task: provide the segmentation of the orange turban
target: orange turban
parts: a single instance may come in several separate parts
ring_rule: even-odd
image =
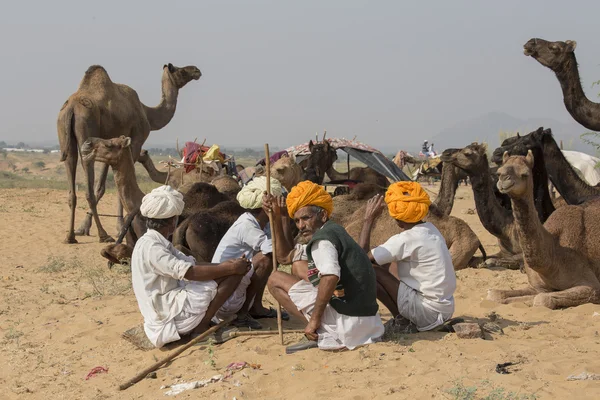
[[[427,194],[419,183],[410,181],[400,181],[389,186],[385,196],[385,200],[388,206],[389,214],[395,219],[409,223],[414,223],[420,221],[427,215],[431,202]],[[403,194],[408,192],[408,195]]]
[[[331,195],[321,186],[309,181],[303,181],[292,188],[286,199],[288,212],[289,216],[293,218],[296,212],[303,207],[311,205],[320,207],[326,210],[329,217],[332,213],[333,209],[333,203]]]

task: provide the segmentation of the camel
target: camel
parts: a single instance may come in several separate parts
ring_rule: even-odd
[[[175,113],[178,93],[190,80],[197,80],[202,76],[200,71],[196,66],[176,67],[169,63],[163,67],[162,84],[162,99],[157,107],[147,107],[140,101],[137,93],[131,88],[123,84],[113,83],[105,69],[97,64],[89,67],[80,83],[78,90],[64,103],[58,115],[57,124],[58,137],[61,151],[61,159],[65,164],[69,188],[68,201],[70,208],[70,218],[65,243],[76,243],[74,225],[76,203],[75,178],[79,147],[90,137],[109,139],[123,135],[132,138],[131,148],[134,161],[138,158],[143,144],[151,131],[159,130],[169,123]],[[97,203],[104,193],[105,182],[109,166],[103,166],[94,192],[94,161],[85,162],[81,159],[87,182],[86,196],[91,212],[78,230],[79,234],[89,234],[92,215],[97,226],[100,243],[113,241],[102,226],[97,211]]]
[[[89,138],[81,147],[82,159],[103,162],[112,167],[120,199],[125,209],[129,214],[127,219],[132,222],[133,240],[127,242],[128,249],[119,243],[110,245],[102,250],[101,254],[113,262],[120,261],[120,254],[130,254],[136,237],[143,235],[146,230],[145,219],[138,213],[144,194],[138,185],[135,174],[134,165],[131,149],[131,138],[123,136],[112,139]],[[191,220],[186,223],[186,227],[192,227],[196,247],[208,249],[215,248],[221,238],[218,233],[224,233],[235,220],[243,211],[236,202],[232,202],[226,195],[217,191],[215,187],[207,183],[201,182],[193,184],[184,196],[185,208],[181,220],[194,216],[194,210],[205,211],[201,218]],[[193,221],[199,221],[203,226],[195,227]],[[221,207],[215,211],[207,209],[218,205]],[[231,222],[223,232],[224,221]],[[220,228],[213,231],[209,227],[215,227]],[[124,228],[128,228],[127,223]]]
[[[369,167],[354,167],[347,173],[340,173],[334,169],[333,165],[337,158],[337,152],[330,144],[328,140],[324,140],[313,144],[312,139],[309,143],[309,149],[311,153],[307,161],[307,165],[305,171],[305,178],[319,184],[323,183],[325,173],[332,181],[345,180],[350,180],[365,183],[373,183],[385,188],[389,187],[389,180],[383,175]]]
[[[287,156],[281,158],[271,165],[270,169],[271,173],[271,177],[277,179],[288,192],[301,181],[303,173],[301,166],[296,163],[291,157]]]
[[[576,306],[587,303],[600,303],[600,250],[597,244],[600,237],[600,199],[592,200],[580,206],[566,206],[556,210],[543,225],[537,216],[533,199],[533,173],[534,157],[532,152],[528,151],[527,156],[510,156],[504,152],[502,166],[499,170],[498,188],[511,197],[516,231],[520,241],[524,259],[524,267],[530,286],[519,290],[488,290],[488,299],[502,303],[525,302],[532,302],[534,306],[542,306],[552,309]]]
[[[460,270],[472,266],[476,266],[480,260],[472,256],[479,249],[483,256],[483,262],[486,258],[486,253],[478,238],[468,225],[461,219],[445,214],[451,211],[457,184],[457,176],[455,168],[449,165],[443,167],[442,182],[444,189],[439,191],[437,199],[431,204],[428,215],[423,219],[436,226],[444,238],[452,258],[455,270]],[[375,247],[385,242],[393,235],[401,232],[396,222],[388,213],[384,212],[376,219],[371,235],[371,246]],[[345,228],[354,239],[358,240],[363,223],[363,218],[366,206],[366,201],[362,201],[361,205],[346,221]],[[334,202],[334,215],[339,204]],[[440,209],[436,204],[442,205]]]
[[[559,147],[553,137],[551,129],[544,129],[541,127],[535,131],[523,136],[516,138],[511,138],[504,141],[502,146],[496,149],[493,154],[492,160],[497,163],[501,162],[503,153],[507,151],[511,155],[519,155],[523,156],[527,154],[528,150],[532,150],[536,159],[542,158],[546,170],[550,180],[567,204],[576,205],[596,197],[600,195],[600,187],[596,186],[591,186],[581,178],[567,160]]]
[[[568,112],[576,121],[588,129],[595,131],[600,131],[600,103],[594,103],[587,98],[582,87],[575,55],[576,42],[570,40],[564,41],[551,42],[541,39],[535,38],[529,40],[524,46],[524,55],[530,56],[536,60],[542,65],[554,71],[562,89],[563,95],[563,100]]]

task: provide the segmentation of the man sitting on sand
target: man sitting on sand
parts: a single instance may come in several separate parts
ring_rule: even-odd
[[[144,318],[144,330],[149,340],[157,347],[175,341],[188,334],[197,335],[207,330],[211,320],[222,305],[234,291],[250,268],[248,260],[241,258],[225,261],[218,265],[203,263],[197,264],[194,258],[185,255],[176,249],[168,239],[174,231],[184,206],[183,195],[169,186],[162,186],[143,197],[140,213],[147,218],[148,230],[137,242],[134,248],[131,261],[132,285],[140,310]]]
[[[252,266],[236,290],[223,305],[216,316],[222,320],[237,313],[237,319],[233,321],[232,325],[240,327],[247,327],[261,330],[262,326],[256,319],[264,318],[276,318],[277,314],[275,308],[266,309],[262,304],[262,298],[267,281],[272,270],[272,242],[267,228],[269,220],[268,216],[262,208],[263,195],[266,190],[266,177],[262,176],[255,178],[242,188],[237,197],[240,206],[248,211],[239,217],[222,238],[214,254],[212,263],[220,263],[226,260],[243,256],[252,261]],[[271,178],[270,184],[272,193],[276,195],[282,195],[282,185],[275,179]],[[283,319],[289,319],[288,314],[282,314]]]
[[[377,297],[390,311],[396,319],[391,321],[396,326],[405,325],[408,329],[408,321],[416,326],[419,332],[434,329],[450,319],[454,311],[454,299],[453,294],[456,288],[456,279],[451,257],[443,237],[434,224],[421,220],[427,215],[431,201],[418,182],[397,182],[390,186],[386,192],[385,199],[390,214],[404,231],[391,237],[387,242],[371,250],[368,254],[369,259],[376,264],[374,268],[377,276]],[[370,235],[374,221],[383,209],[383,196],[377,195],[368,202],[364,218],[364,224],[360,235],[359,242],[365,251],[369,251]],[[396,277],[390,271],[398,273]]]
[[[305,339],[299,343],[286,348],[287,354],[315,347],[326,350],[353,349],[358,346],[374,342],[383,335],[384,329],[378,311],[375,274],[365,253],[342,227],[328,220],[334,208],[332,198],[322,187],[309,181],[303,181],[293,188],[287,197],[287,207],[288,215],[292,216],[303,238],[308,241],[306,252],[308,260],[307,278],[308,282],[293,275],[277,271],[272,274],[268,283],[269,291],[285,309],[307,323],[305,330]],[[281,221],[278,201],[270,201],[266,208],[276,214],[274,220]]]

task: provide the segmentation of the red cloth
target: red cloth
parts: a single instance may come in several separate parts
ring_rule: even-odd
[[[198,156],[203,156],[211,147],[201,145],[197,143],[193,142],[186,142],[183,151],[183,155],[185,166],[185,172],[188,173],[196,168],[195,165],[198,159]],[[221,152],[218,153],[225,159],[227,158],[226,155]]]

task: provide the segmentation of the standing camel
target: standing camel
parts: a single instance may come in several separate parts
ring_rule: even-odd
[[[488,299],[502,303],[523,302],[533,302],[533,306],[544,306],[551,309],[576,306],[587,303],[600,303],[600,250],[597,245],[600,238],[600,199],[592,200],[580,206],[565,206],[557,209],[543,225],[537,216],[533,198],[533,171],[534,155],[529,151],[526,157],[503,155],[503,165],[498,171],[499,175],[498,188],[511,197],[516,231],[523,249],[524,267],[530,286],[519,290],[488,290]]]
[[[175,112],[179,90],[192,80],[198,80],[202,74],[196,66],[176,67],[169,63],[163,67],[162,84],[162,99],[157,107],[147,107],[141,102],[136,91],[125,85],[112,82],[105,69],[97,65],[89,67],[80,83],[78,90],[64,103],[59,113],[57,123],[58,136],[61,152],[61,161],[65,162],[67,177],[69,184],[69,195],[70,218],[65,243],[76,243],[74,225],[76,202],[75,179],[79,148],[90,136],[106,139],[115,138],[123,135],[131,138],[131,146],[134,162],[138,158],[143,144],[149,135],[150,131],[159,130],[169,123]],[[102,226],[97,211],[97,202],[103,195],[108,166],[104,164],[94,193],[94,160],[85,161],[82,157],[81,161],[87,180],[86,196],[91,212],[78,232],[84,234],[88,234],[92,216],[97,226],[100,243],[113,241]]]
[[[568,40],[564,42],[560,41],[555,42],[551,42],[541,39],[535,38],[529,40],[524,46],[524,55],[530,56],[536,60],[542,65],[554,71],[562,89],[564,103],[568,111],[575,120],[588,129],[595,131],[600,131],[600,103],[594,103],[587,98],[583,90],[579,74],[577,62],[574,51],[576,47],[576,42]]]

